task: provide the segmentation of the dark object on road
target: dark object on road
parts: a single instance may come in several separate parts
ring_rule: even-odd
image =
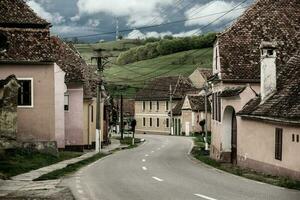
[[[143,133],[146,134],[146,132]]]

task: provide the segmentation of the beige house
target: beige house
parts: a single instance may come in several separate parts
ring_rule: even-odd
[[[199,133],[202,131],[204,131],[200,125],[200,121],[205,120],[205,97],[201,95],[187,95],[183,100],[176,105],[173,112],[176,117],[175,118],[175,134],[178,135],[184,135],[189,136],[194,134],[192,133]],[[209,132],[210,130],[211,119],[210,112],[210,104],[208,100],[207,101],[207,127]],[[177,118],[177,123],[176,121]]]
[[[291,87],[287,84],[285,90],[282,84],[286,78],[279,74],[284,73],[292,80],[297,78],[291,75],[300,67],[293,68],[284,72],[291,64],[286,64],[300,47],[299,43],[300,39],[299,33],[300,25],[298,20],[300,15],[299,4],[297,0],[291,0],[288,4],[283,0],[259,0],[248,9],[231,27],[219,35],[214,45],[213,76],[211,80],[212,94],[212,133],[211,158],[271,173],[299,177],[299,162],[296,158],[297,146],[297,142],[291,142],[297,140],[299,109],[299,93],[295,96],[287,92]],[[262,108],[263,113],[250,112],[246,108],[252,108],[253,99],[257,100],[253,110]],[[291,116],[295,116],[296,121],[285,122],[289,115],[291,110]],[[291,103],[287,106],[284,101],[278,102],[282,98]],[[278,97],[275,91],[280,92]],[[262,98],[257,98],[260,93]],[[289,62],[295,62],[294,58]],[[277,115],[272,114],[276,110]],[[280,154],[283,159],[279,160]],[[285,91],[285,94],[278,91]]]
[[[136,131],[138,133],[163,134],[171,134],[171,126],[169,113],[171,109],[175,107],[177,103],[183,99],[186,93],[196,91],[190,80],[181,76],[175,76],[171,77],[161,77],[153,80],[144,88],[137,93],[135,100],[135,118],[137,122]],[[172,105],[170,102],[170,85],[172,89]]]

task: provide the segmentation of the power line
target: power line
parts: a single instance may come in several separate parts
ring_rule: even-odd
[[[183,22],[195,20],[212,16],[222,14],[227,12],[228,11],[224,12],[213,13],[211,14],[200,16],[198,17],[181,20],[173,21],[165,23],[162,23],[157,25],[143,26],[135,28],[119,30],[119,32],[129,32],[135,30],[139,30],[152,28],[169,25],[179,23],[183,23]],[[115,30],[113,31],[104,32],[96,34],[82,35],[77,35],[66,37],[64,37],[64,39],[77,38],[82,38],[93,37],[97,36],[110,35],[115,34]],[[249,7],[247,6],[245,7],[243,7],[235,10],[239,10]]]

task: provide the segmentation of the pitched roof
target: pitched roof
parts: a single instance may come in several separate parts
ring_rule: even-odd
[[[229,88],[225,88],[221,93],[219,96],[222,97],[232,97],[237,96],[244,91],[246,87],[227,87]]]
[[[185,99],[186,98],[184,98],[180,100],[172,110],[173,117],[174,116],[180,116],[182,113],[182,109]]]
[[[191,106],[191,109],[194,111],[205,111],[205,96],[188,96],[188,99]],[[208,113],[211,109],[210,104],[207,98],[207,107]]]
[[[44,28],[49,27],[50,24],[45,20],[41,18],[22,0],[0,0],[0,26],[3,27],[29,27],[33,28],[35,27]]]
[[[237,114],[239,115],[257,118],[264,117],[270,118],[275,121],[279,121],[296,123],[300,123],[300,68],[300,53],[291,58],[286,65],[281,66],[282,70],[277,77],[277,90],[274,95],[273,95],[262,103],[260,97],[253,99],[245,105],[245,107]]]
[[[0,62],[48,62],[53,61],[51,45],[50,44],[50,34],[49,29],[25,29],[21,28],[13,29],[9,29],[0,27],[0,33],[3,43],[6,43],[4,51],[0,51]]]
[[[248,9],[231,27],[219,35],[218,36],[218,40],[221,68],[221,78],[225,80],[254,80],[259,81],[260,77],[260,50],[259,48],[262,41],[266,41],[270,42],[275,41],[278,43],[278,53],[277,66],[281,66],[283,64],[289,59],[286,55],[293,55],[300,46],[300,4],[299,0],[258,0],[255,4]]]
[[[65,79],[66,83],[75,82],[84,82],[86,77],[87,67],[87,65],[83,58],[81,57],[79,53],[75,51],[66,43],[57,37],[53,36],[52,38],[51,36],[51,41],[53,52],[54,58],[57,65],[61,67],[61,68],[66,74]]]
[[[207,80],[213,75],[213,73],[212,69],[197,68],[197,69],[203,77]]]
[[[170,76],[168,77],[162,77],[156,78],[154,79],[145,86],[142,90],[138,91],[136,95],[135,100],[168,100],[170,97],[170,84],[172,87],[173,95],[173,99],[180,99],[184,97],[186,93],[193,93],[199,90],[195,89],[192,85],[192,84],[188,78],[180,76]]]

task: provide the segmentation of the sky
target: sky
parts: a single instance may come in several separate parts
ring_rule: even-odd
[[[192,36],[214,31],[221,31],[244,12],[246,8],[252,4],[254,0],[249,0],[241,5],[242,0],[27,0],[27,4],[41,17],[52,23],[52,33],[61,37],[71,39],[75,37],[82,41],[91,42],[103,40],[107,41],[114,40],[116,36],[115,32],[117,24],[119,25],[120,34],[124,37],[133,39],[135,38],[162,37],[166,35],[172,35],[176,37]],[[226,15],[223,15],[232,9],[235,9]],[[154,27],[142,28],[154,25],[159,25]],[[175,21],[181,21],[177,23],[172,23]]]

